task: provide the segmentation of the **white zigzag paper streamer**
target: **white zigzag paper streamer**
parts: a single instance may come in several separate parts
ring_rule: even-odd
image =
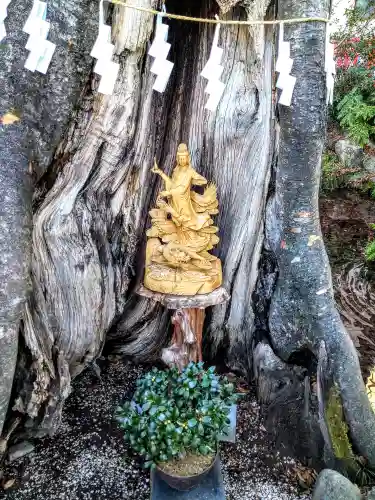
[[[98,92],[107,95],[112,95],[117,80],[119,69],[119,64],[112,61],[112,59],[115,47],[111,42],[111,26],[104,24],[104,13],[103,0],[100,0],[99,7],[99,32],[93,48],[90,55],[97,60],[94,70],[95,73],[101,76],[101,80],[98,88]]]
[[[210,96],[204,108],[211,111],[215,111],[221,99],[225,89],[225,84],[219,80],[225,67],[221,65],[223,53],[223,49],[218,46],[220,23],[216,25],[214,38],[209,59],[201,73],[201,76],[207,79],[208,81],[205,91]],[[216,16],[217,20],[218,16]]]
[[[283,40],[284,34],[284,23],[281,21],[279,28],[279,35],[278,56],[275,69],[279,74],[278,81],[277,79],[276,87],[282,91],[278,104],[290,106],[296,81],[296,77],[290,75],[293,64],[293,59],[290,58],[290,43]]]
[[[46,74],[55,50],[56,45],[49,41],[47,39],[50,27],[50,23],[46,21],[47,7],[47,3],[39,0],[35,0],[30,14],[24,26],[23,31],[29,34],[29,38],[26,45],[26,49],[30,52],[24,66],[27,69],[33,72],[37,71],[43,74]]]
[[[148,53],[150,56],[154,57],[154,61],[151,67],[150,71],[157,76],[152,89],[162,94],[164,92],[169,80],[174,64],[170,61],[167,60],[171,45],[167,42],[169,26],[162,23],[162,16],[158,15],[157,17],[155,37]],[[163,13],[167,12],[163,4]]]
[[[331,26],[327,23],[326,28],[325,56],[325,61],[326,83],[327,90],[326,103],[329,104],[333,104],[334,81],[335,81],[336,70],[334,56],[334,44],[330,43]]]
[[[2,0],[2,2],[0,5],[0,43],[7,35],[7,34],[4,22],[7,16],[7,8],[11,1],[12,0]]]

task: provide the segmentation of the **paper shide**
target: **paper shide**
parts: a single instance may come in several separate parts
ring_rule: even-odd
[[[35,0],[31,11],[23,29],[29,36],[26,46],[26,50],[30,51],[24,66],[28,70],[32,72],[38,71],[43,74],[47,73],[51,61],[56,48],[56,45],[47,39],[50,28],[50,23],[46,20],[47,14],[47,3],[39,0]]]

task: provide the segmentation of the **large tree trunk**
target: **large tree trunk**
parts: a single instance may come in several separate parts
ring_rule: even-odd
[[[29,271],[31,248],[31,196],[32,176],[42,177],[50,163],[55,149],[67,124],[91,67],[91,59],[85,47],[93,43],[96,8],[90,0],[75,2],[68,0],[52,0],[48,2],[48,18],[51,22],[50,38],[58,45],[50,70],[46,76],[24,70],[23,66],[28,53],[25,48],[27,35],[21,31],[33,4],[32,0],[22,2],[11,2],[8,8],[8,15],[5,22],[8,34],[1,44],[0,71],[0,118],[11,112],[20,118],[11,125],[2,125],[0,131],[0,202],[1,208],[0,223],[1,227],[0,244],[0,290],[0,434],[8,405],[17,355],[18,335],[27,293],[30,288]]]
[[[148,211],[152,205],[157,185],[150,171],[154,155],[168,173],[173,168],[178,141],[188,141],[194,166],[204,175],[217,184],[221,208],[218,222],[222,239],[219,254],[224,263],[224,283],[233,297],[230,302],[214,311],[210,326],[212,344],[216,347],[226,342],[229,347],[229,355],[236,366],[247,368],[248,357],[239,355],[247,346],[246,338],[252,328],[251,294],[256,282],[256,269],[263,241],[263,218],[268,179],[271,136],[271,85],[272,31],[265,39],[263,29],[258,28],[250,34],[248,28],[237,26],[223,29],[221,42],[226,51],[226,71],[223,78],[227,83],[227,89],[216,115],[205,111],[204,81],[199,74],[207,59],[213,35],[213,26],[171,22],[172,56],[176,64],[172,80],[166,93],[161,96],[152,92],[153,75],[149,72],[150,60],[146,53],[153,26],[153,18],[130,9],[116,8],[112,20],[115,27],[116,51],[120,56],[121,72],[114,96],[87,95],[65,143],[59,146],[57,161],[67,158],[52,189],[48,192],[34,217],[32,277],[33,293],[28,305],[25,326],[25,339],[35,358],[33,368],[34,388],[21,403],[29,415],[43,417],[46,428],[53,425],[59,410],[58,406],[69,390],[70,379],[101,353],[108,329],[118,350],[139,359],[149,360],[158,355],[168,335],[168,313],[159,306],[134,295],[134,288],[142,278],[142,250]],[[193,10],[188,3],[171,2],[166,8],[173,11],[190,12],[194,15],[213,16],[217,4],[205,3]],[[245,10],[234,11],[235,18],[246,18]],[[256,7],[264,16],[267,4]]]
[[[318,203],[320,170],[326,124],[324,63],[325,41],[325,26],[319,22],[285,27],[285,38],[291,41],[292,55],[294,62],[292,73],[298,76],[291,108],[279,106],[279,118],[280,130],[278,159],[275,174],[275,191],[268,202],[267,217],[266,243],[276,262],[277,277],[269,298],[267,323],[266,327],[274,353],[285,362],[304,365],[309,372],[295,374],[294,381],[300,380],[301,391],[296,393],[305,400],[301,409],[305,410],[311,399],[305,384],[310,385],[310,375],[316,375],[317,361],[324,363],[325,369],[318,373],[318,385],[329,385],[324,394],[315,394],[321,399],[320,404],[328,406],[328,392],[337,386],[345,416],[356,451],[367,458],[371,465],[375,465],[375,439],[374,414],[367,397],[355,348],[341,321],[334,302],[330,267],[321,234]],[[329,1],[313,0],[298,3],[291,0],[279,1],[279,18],[313,16],[328,17]],[[296,412],[295,442],[301,441],[301,434],[311,435],[307,442],[310,448],[314,447],[311,437],[317,442],[311,413]],[[317,417],[328,447],[333,450],[332,433],[324,432],[330,422],[324,422],[326,408]],[[267,366],[266,359],[270,352],[257,346],[257,364]],[[292,387],[290,394],[295,414],[296,387]],[[279,407],[279,411],[287,413],[287,401],[283,400],[284,410]]]
[[[28,275],[31,252],[30,240],[31,226],[31,197],[27,158],[21,147],[22,137],[26,130],[25,126],[11,125],[0,136],[0,226],[1,230],[0,243],[0,404],[0,435],[7,411],[12,387],[18,348],[18,337],[22,315],[28,289]]]
[[[153,77],[147,52],[153,29],[153,16],[116,6],[108,11],[121,70],[113,97],[104,97],[96,92],[98,77],[92,77],[82,96],[78,110],[57,149],[46,173],[38,178],[32,244],[32,293],[26,306],[23,335],[33,361],[14,407],[32,419],[39,430],[52,431],[58,424],[62,405],[70,390],[70,380],[99,356],[107,339],[111,348],[140,360],[156,360],[168,338],[169,314],[164,308],[134,294],[143,272],[144,234],[148,223],[147,212],[153,205],[158,184],[150,169],[155,155],[168,174],[173,167],[178,142],[188,142],[194,167],[217,186],[221,212],[217,219],[221,238],[218,254],[224,264],[224,285],[232,295],[229,303],[213,308],[206,323],[206,350],[213,357],[224,352],[229,367],[251,375],[253,361],[262,399],[273,383],[268,374],[283,373],[283,380],[290,379],[297,393],[306,386],[306,372],[316,370],[318,352],[324,353],[342,396],[346,416],[356,448],[374,464],[374,419],[367,401],[354,348],[342,326],[333,302],[328,262],[320,234],[318,214],[319,169],[325,128],[324,23],[303,24],[286,28],[286,37],[291,39],[295,62],[293,73],[298,76],[292,107],[280,109],[280,139],[275,132],[272,99],[273,27],[223,26],[220,39],[225,53],[225,94],[215,114],[205,111],[204,81],[199,75],[209,55],[214,29],[211,25],[168,21],[175,65],[168,89],[162,96],[152,92]],[[326,0],[288,1],[279,6],[279,17],[326,16],[328,8]],[[188,1],[169,0],[166,9],[178,13],[212,17],[218,10],[213,0],[203,0],[195,7]],[[234,9],[228,17],[240,19],[274,16],[273,6],[266,0],[256,0]],[[266,216],[266,203],[272,164],[274,174]],[[47,140],[51,152],[61,131]],[[156,7],[153,0],[137,0],[138,5]],[[87,62],[91,43],[80,48]],[[267,371],[267,355],[277,369]],[[78,12],[91,13],[83,1]],[[62,89],[52,82],[45,89]],[[71,83],[82,87],[82,80]],[[53,65],[48,74],[55,75]],[[266,243],[264,227],[267,218]]]

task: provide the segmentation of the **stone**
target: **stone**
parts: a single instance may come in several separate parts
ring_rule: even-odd
[[[217,460],[213,468],[202,481],[200,485],[189,491],[179,491],[172,488],[161,479],[156,471],[151,471],[151,500],[225,500],[225,493],[222,474],[219,460]]]
[[[365,155],[363,161],[363,169],[370,173],[375,174],[375,156]]]
[[[353,484],[346,478],[334,470],[324,469],[319,475],[317,479],[313,493],[312,500],[361,500],[361,494],[357,486]]]
[[[335,151],[341,162],[346,168],[361,168],[363,161],[363,149],[359,146],[353,143],[347,139],[342,139],[337,141],[335,145]]]
[[[14,445],[9,448],[8,457],[9,462],[12,462],[19,459],[26,455],[30,454],[33,450],[34,452],[35,447],[31,442],[27,441],[23,441]]]

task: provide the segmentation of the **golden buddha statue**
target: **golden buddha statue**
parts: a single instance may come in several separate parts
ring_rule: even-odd
[[[151,171],[161,176],[165,184],[165,189],[159,193],[155,208],[150,211],[152,226],[146,233],[148,238],[146,252],[146,260],[144,286],[152,291],[177,295],[187,295],[206,294],[221,286],[222,280],[222,272],[220,260],[208,252],[220,241],[217,235],[218,228],[214,226],[211,216],[218,213],[218,203],[216,195],[216,188],[213,184],[207,185],[207,180],[196,172],[191,165],[189,153],[186,144],[180,144],[177,153],[177,164],[170,178],[157,166],[156,161]],[[192,186],[206,186],[202,195],[192,190]]]

